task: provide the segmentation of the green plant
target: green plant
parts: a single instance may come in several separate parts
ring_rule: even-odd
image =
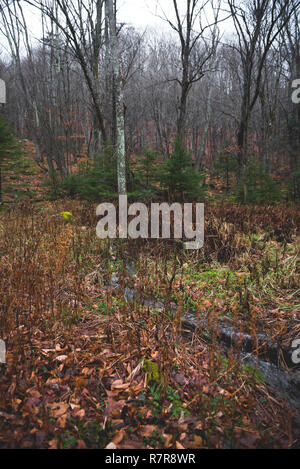
[[[137,160],[130,175],[132,176],[129,180],[129,192],[128,196],[136,201],[137,200],[141,200],[144,202],[149,201],[158,196],[159,196],[161,191],[160,186],[161,175],[163,166],[163,161],[159,154],[155,150],[148,148],[143,149],[142,154]]]
[[[161,178],[162,185],[168,192],[170,199],[179,201],[190,200],[196,200],[204,196],[204,189],[201,183],[203,177],[201,173],[196,173],[192,167],[190,161],[190,155],[184,146],[182,141],[179,137],[175,142],[174,150],[170,157],[165,164]]]
[[[103,448],[107,443],[109,439],[109,435],[112,429],[109,423],[105,432],[100,425],[95,422],[91,421],[86,423],[80,423],[78,426],[79,433],[79,437],[86,443],[88,447],[92,447]]]
[[[148,380],[149,384],[155,384],[153,385],[161,384],[163,383],[163,379],[161,375],[160,374],[158,364],[150,360],[146,359],[144,362],[143,369],[148,375]]]
[[[292,174],[287,186],[289,198],[295,201],[299,201],[300,197],[300,170],[298,171],[297,171]]]
[[[222,151],[217,155],[217,159],[215,165],[214,165],[217,176],[225,180],[226,193],[230,188],[230,178],[232,174],[236,172],[237,166],[237,159],[236,152],[232,150],[232,146],[227,144],[224,147]]]
[[[62,441],[62,445],[63,449],[70,449],[75,447],[77,443],[77,439],[70,434],[69,431],[66,431],[60,435],[60,437]]]
[[[260,371],[253,367],[249,365],[244,365],[243,370],[246,376],[250,382],[252,381],[261,385],[264,384],[265,384],[265,380]]]
[[[44,185],[47,189],[47,197],[51,200],[56,200],[64,196],[63,188],[58,173],[54,171],[51,171],[48,176],[49,177],[45,179],[44,184]]]
[[[177,418],[176,417],[180,416],[180,415],[183,411],[185,415],[188,415],[188,410],[184,409],[177,390],[169,386],[167,390],[167,397],[168,401],[172,404],[171,413],[171,417]]]
[[[243,185],[238,185],[237,200],[240,202],[245,202],[249,204],[273,204],[282,200],[282,196],[279,184],[274,181],[271,176],[267,173],[264,165],[256,160],[254,158],[250,163],[245,172],[244,178],[247,189],[247,195],[245,201],[245,194]]]
[[[4,158],[20,156],[20,146],[17,142],[13,134],[12,130],[7,123],[1,113],[0,115],[0,205],[2,202],[2,167]]]
[[[47,184],[50,188],[50,195],[55,199],[63,196],[74,197],[84,200],[98,201],[103,198],[113,198],[117,197],[118,188],[117,187],[117,161],[114,149],[109,144],[102,153],[96,156],[94,163],[85,163],[80,166],[78,172],[70,175],[59,181],[56,173],[51,175],[51,177]]]
[[[158,444],[163,445],[165,440],[163,436],[159,434],[157,429],[155,429],[150,437],[145,437],[144,440],[144,445],[148,445],[152,447],[156,447],[157,445]]]
[[[138,160],[138,167],[136,173],[139,177],[140,182],[148,189],[153,187],[157,182],[159,178],[159,175],[161,164],[159,160],[159,156],[157,152],[149,148],[145,148],[142,153],[142,157]]]

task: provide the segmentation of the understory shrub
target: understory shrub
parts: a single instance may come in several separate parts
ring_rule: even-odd
[[[247,188],[247,198],[245,202],[244,197],[244,189],[242,184],[238,185],[237,198],[238,202],[244,202],[248,204],[272,204],[280,202],[282,199],[282,195],[279,184],[267,173],[263,164],[254,160],[252,160],[246,169],[245,176],[245,180]]]

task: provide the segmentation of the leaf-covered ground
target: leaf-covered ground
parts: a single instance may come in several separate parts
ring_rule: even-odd
[[[207,210],[205,248],[197,254],[184,251],[181,243],[152,241],[101,241],[96,236],[95,208],[84,203],[67,201],[33,206],[23,204],[0,214],[0,335],[7,343],[7,364],[0,367],[0,448],[262,448],[300,447],[299,415],[268,387],[259,373],[236,358],[233,350],[225,351],[219,339],[218,325],[222,323],[234,325],[239,333],[250,333],[254,338],[262,331],[286,349],[299,334],[300,321],[299,306],[299,217],[296,209],[283,207],[265,208],[212,207]],[[199,326],[194,333],[186,332],[183,320],[187,311],[199,319]],[[69,220],[63,219],[62,212],[73,213]]]

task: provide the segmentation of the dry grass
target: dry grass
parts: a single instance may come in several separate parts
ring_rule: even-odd
[[[180,243],[153,241],[100,241],[95,234],[96,220],[93,207],[83,203],[68,202],[35,206],[24,204],[1,214],[0,221],[0,331],[8,346],[8,363],[0,372],[0,447],[102,447],[111,442],[118,447],[280,447],[297,446],[299,439],[295,417],[261,380],[259,375],[236,360],[231,352],[226,358],[219,340],[218,328],[221,320],[234,325],[238,331],[250,332],[254,338],[262,331],[287,342],[299,334],[299,276],[297,233],[299,222],[296,210],[277,207],[266,210],[231,207],[208,208],[205,249],[196,254],[183,251]],[[199,329],[191,335],[182,333],[182,318],[188,309],[208,324],[205,333]],[[65,210],[74,215],[68,224],[60,214]],[[119,287],[111,287],[111,278],[118,275]],[[134,298],[129,297],[127,288],[134,289]],[[130,270],[129,264],[135,266],[135,273]]]

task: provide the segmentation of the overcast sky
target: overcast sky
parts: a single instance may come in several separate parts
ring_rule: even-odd
[[[160,27],[165,26],[163,21],[157,17],[158,14],[162,15],[161,9],[158,4],[157,0],[119,0],[118,15],[119,21],[123,21],[131,24],[137,27],[145,28],[148,26]],[[172,0],[163,0],[163,7],[169,15],[172,11]]]
[[[171,29],[167,22],[162,19],[165,15],[170,19],[174,20],[174,13],[173,0],[118,0],[118,21],[127,23],[143,31],[146,29],[151,31],[153,30],[158,34],[171,34]],[[31,34],[38,39],[41,35],[40,17],[36,12],[35,8],[27,6],[25,6],[26,16]],[[228,22],[222,22],[219,28],[224,32],[229,34],[232,30],[232,25]],[[6,49],[7,43],[0,37],[0,50],[5,53],[3,49]],[[186,6],[186,0],[179,0],[179,5]]]

